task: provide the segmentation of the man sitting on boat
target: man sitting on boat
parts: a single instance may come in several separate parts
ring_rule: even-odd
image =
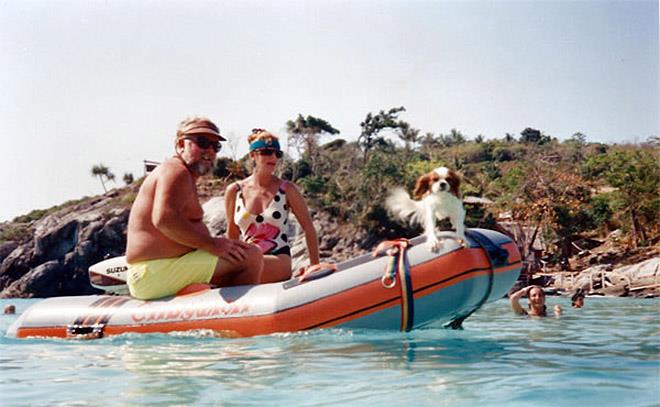
[[[225,141],[215,124],[206,118],[189,118],[180,123],[175,140],[175,156],[168,159],[147,176],[140,189],[131,210],[128,225],[126,258],[129,265],[127,281],[131,295],[140,299],[152,299],[172,295],[192,283],[209,283],[222,286],[254,284],[260,282],[263,265],[263,257],[258,247],[238,240],[212,236],[202,221],[203,213],[197,194],[196,184],[197,178],[212,171],[217,152],[221,149],[220,141]]]

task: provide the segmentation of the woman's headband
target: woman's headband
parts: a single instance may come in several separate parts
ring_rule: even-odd
[[[280,146],[278,140],[274,139],[258,139],[251,143],[249,147],[249,152],[254,151],[260,149],[269,149],[280,150]]]

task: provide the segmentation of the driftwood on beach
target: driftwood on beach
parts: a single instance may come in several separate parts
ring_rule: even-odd
[[[596,265],[580,272],[557,272],[550,275],[552,279],[549,287],[566,292],[571,292],[581,289],[588,294],[595,295],[626,296],[660,296],[660,257],[655,257],[639,263],[615,268],[611,265]]]

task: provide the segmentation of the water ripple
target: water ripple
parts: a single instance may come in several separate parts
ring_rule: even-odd
[[[432,328],[408,333],[333,329],[245,338],[219,338],[207,331],[174,334],[124,335],[93,341],[74,341],[43,339],[18,340],[5,337],[4,333],[15,316],[0,318],[0,405],[98,405],[98,399],[115,406],[144,405],[274,405],[289,404],[298,406],[403,404],[460,406],[465,405],[619,405],[621,399],[632,405],[659,405],[658,381],[660,377],[658,300],[588,298],[584,310],[567,309],[561,318],[530,319],[512,315],[506,300],[490,304],[466,321],[464,330],[458,331]],[[13,300],[20,312],[34,300]],[[549,298],[550,306],[559,302],[566,308],[565,299]]]

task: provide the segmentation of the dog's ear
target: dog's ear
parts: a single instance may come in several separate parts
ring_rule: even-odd
[[[419,177],[414,188],[413,193],[413,198],[418,200],[422,198],[426,193],[430,191],[430,189],[432,182],[432,178],[429,174],[425,174]]]
[[[449,170],[448,174],[447,181],[449,184],[451,193],[460,198],[461,196],[460,192],[461,176],[453,170]]]

